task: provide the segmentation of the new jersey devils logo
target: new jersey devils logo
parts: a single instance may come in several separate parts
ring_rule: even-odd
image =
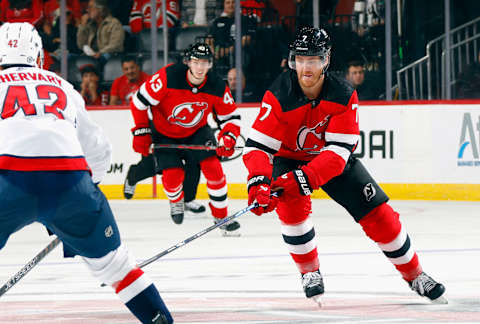
[[[171,123],[177,124],[184,127],[193,127],[199,123],[203,119],[204,113],[208,106],[208,103],[204,102],[195,102],[191,103],[183,103],[173,108],[172,113],[168,118],[168,121]]]
[[[297,146],[297,150],[315,150],[320,147],[318,142],[322,139],[322,132],[321,128],[328,122],[330,115],[327,115],[324,119],[312,128],[306,126],[302,126],[299,130],[298,129],[296,142]],[[308,152],[314,154],[320,153],[317,151],[313,152]]]

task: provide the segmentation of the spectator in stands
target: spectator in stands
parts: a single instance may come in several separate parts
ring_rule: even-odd
[[[348,63],[347,66],[346,76],[345,77],[357,91],[358,96],[359,100],[374,100],[379,98],[379,88],[373,80],[370,82],[365,82],[365,69],[363,64],[361,61],[353,60]]]
[[[87,13],[82,16],[80,26],[79,24],[77,35],[77,45],[86,55],[91,56],[99,60],[100,64],[104,64],[113,54],[123,52],[124,48],[124,43],[125,33],[120,21],[111,15],[106,0],[90,0],[87,9]]]
[[[185,28],[193,26],[207,26],[209,22],[213,21],[221,12],[218,11],[217,8],[221,7],[221,0],[183,0],[181,6],[181,27]]]
[[[216,60],[217,59],[227,56],[233,53],[234,47],[235,26],[234,24],[235,0],[224,0],[224,9],[220,16],[214,19],[210,27],[209,34],[212,37],[208,40],[210,45],[214,50]],[[243,49],[246,49],[244,57],[244,66],[248,64],[249,60],[248,56],[248,48],[251,43],[256,30],[256,20],[243,14],[241,17],[242,31],[241,33],[242,37],[241,41]]]
[[[130,13],[130,17],[129,24],[133,33],[138,33],[144,29],[151,29],[151,0],[135,0],[132,8]],[[166,14],[167,18],[167,25],[169,29],[175,26],[179,23],[180,15],[180,10],[178,0],[167,0],[167,10]],[[156,0],[156,15],[157,26],[159,27],[163,26],[162,0]]]
[[[242,102],[257,102],[261,101],[255,86],[252,86],[250,82],[247,86],[247,84],[245,75],[242,71],[241,79],[242,93]],[[231,68],[227,74],[227,79],[228,85],[234,98],[235,102],[237,102],[236,94],[237,82],[237,75],[236,68]]]
[[[35,26],[35,25],[39,24],[44,16],[43,9],[43,0],[1,0],[0,5],[0,20],[3,22],[28,22]]]
[[[96,67],[91,64],[87,64],[79,68],[81,74],[81,78],[80,93],[85,101],[86,105],[108,105],[108,91],[102,88],[100,82],[100,75]]]
[[[41,30],[39,28],[39,33],[42,39],[44,49],[54,56],[58,57],[61,55],[60,50],[60,18],[58,15],[53,22],[48,19],[44,19]],[[81,52],[77,45],[77,28],[75,22],[74,16],[72,10],[67,7],[66,17],[67,27],[67,49],[70,54],[80,54]],[[49,16],[52,18],[55,16]]]
[[[141,70],[140,66],[135,56],[124,56],[121,61],[123,74],[122,76],[114,80],[111,88],[110,95],[110,105],[126,105],[130,103],[130,100],[133,95],[138,89],[149,77],[149,75]]]
[[[44,3],[44,15],[46,20],[53,26],[55,26],[56,22],[59,22],[60,12],[60,1],[56,0],[46,0]],[[71,23],[76,27],[80,22],[82,14],[82,6],[80,0],[67,0],[66,3],[67,10],[67,14],[73,16]],[[69,19],[67,15],[67,21]]]

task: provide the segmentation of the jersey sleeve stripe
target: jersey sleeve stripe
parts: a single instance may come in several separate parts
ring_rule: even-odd
[[[244,151],[244,153],[245,155],[248,149],[249,151],[249,147],[253,147],[252,151],[255,150],[259,150],[271,155],[272,155],[278,152],[262,144],[257,142],[250,139],[247,139]]]
[[[325,146],[332,145],[334,145],[346,148],[348,150],[351,152],[352,152],[355,147],[355,145],[348,144],[341,142],[327,142],[326,141]]]
[[[273,154],[280,150],[281,146],[281,141],[269,136],[262,133],[251,127],[248,140],[255,142],[265,148],[265,147],[268,148],[267,152],[273,153]],[[257,145],[253,145],[260,148],[262,148]]]
[[[245,147],[243,150],[243,155],[246,155],[251,152],[255,151],[259,151],[267,155],[268,158],[270,162],[270,164],[273,164],[273,157],[274,157],[272,153],[270,153],[263,149],[260,149],[256,147],[249,146],[245,146]]]
[[[147,101],[145,99],[144,101],[143,95],[142,97],[137,90],[137,93],[133,96],[132,101],[134,106],[139,110],[145,110],[149,107],[148,106],[145,102]],[[140,95],[141,97],[140,99]]]
[[[350,157],[351,151],[343,147],[335,145],[328,145],[321,149],[321,151],[330,151],[336,154],[342,158],[346,163]]]
[[[354,145],[359,141],[359,135],[353,134],[343,134],[337,133],[325,132],[325,140],[328,142],[341,142],[349,144]]]
[[[138,92],[138,93],[142,95],[148,103],[149,105],[154,106],[158,104],[159,102],[159,101],[150,96],[146,88],[146,83],[143,83],[140,88]]]
[[[223,122],[233,118],[237,118],[240,119],[240,117],[237,113],[236,115],[236,111],[233,112],[229,114],[218,114],[217,112],[217,118],[221,121]]]

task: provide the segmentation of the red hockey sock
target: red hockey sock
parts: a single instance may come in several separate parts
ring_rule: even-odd
[[[416,278],[422,271],[417,255],[411,246],[409,236],[399,220],[399,214],[392,209],[387,203],[384,203],[377,207],[364,217],[359,222],[367,236],[376,242],[382,251],[393,264],[405,280],[410,281]]]
[[[310,217],[311,209],[311,200],[309,196],[303,196],[294,198],[284,197],[280,197],[277,210],[281,224],[281,228],[283,239],[297,267],[302,274],[309,272],[315,271],[319,269],[319,264],[315,233],[314,227]]]
[[[228,205],[227,192],[227,185],[225,176],[220,162],[216,156],[212,156],[202,161],[200,164],[201,169],[207,181],[207,191],[209,195],[210,201],[209,205],[213,216],[217,218],[225,218],[228,213],[227,209]]]
[[[162,181],[165,193],[170,201],[175,202],[180,201],[183,197],[183,190],[184,170],[181,168],[171,168],[163,170]]]

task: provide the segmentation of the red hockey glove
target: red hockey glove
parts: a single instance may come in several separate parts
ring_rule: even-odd
[[[235,151],[236,137],[233,133],[229,132],[222,134],[222,136],[219,136],[218,141],[218,146],[216,150],[217,155],[223,157],[229,157],[233,155]]]
[[[284,195],[302,196],[306,196],[312,194],[313,190],[311,186],[307,175],[302,169],[296,169],[279,177],[272,183],[272,188],[284,188]]]
[[[148,156],[150,153],[150,148],[152,143],[151,134],[151,129],[147,127],[136,127],[132,129],[133,139],[133,147],[134,151],[139,153],[143,155],[144,156]]]
[[[278,203],[278,197],[271,196],[270,181],[267,177],[261,175],[259,176],[254,176],[248,180],[247,186],[248,192],[248,204],[250,205],[256,201],[260,206],[251,210],[254,213],[259,216],[264,213],[273,211],[276,207]]]

